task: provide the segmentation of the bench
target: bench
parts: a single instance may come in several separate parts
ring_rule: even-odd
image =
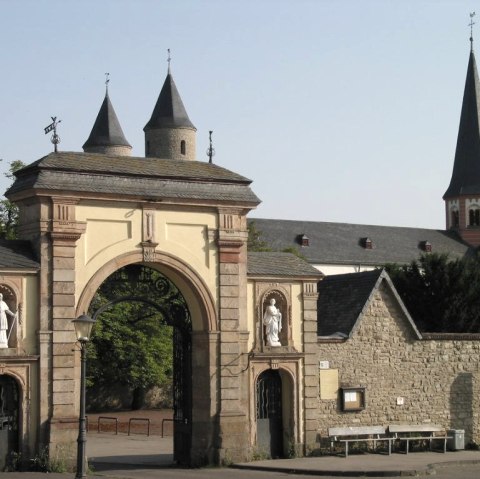
[[[369,442],[373,441],[375,450],[377,442],[388,442],[388,454],[391,455],[391,443],[396,439],[394,438],[385,436],[386,432],[386,428],[382,426],[360,426],[356,427],[334,427],[328,429],[328,434],[330,441],[330,447],[332,452],[334,443],[345,443],[345,457],[348,457],[349,443],[354,442]]]
[[[447,436],[444,428],[440,426],[431,424],[423,424],[421,425],[390,425],[388,429],[389,433],[394,439],[406,443],[406,454],[409,454],[409,446],[411,441],[429,441],[430,450],[432,450],[432,445],[434,441],[443,441],[443,451],[445,454],[447,447],[447,440],[452,437]]]

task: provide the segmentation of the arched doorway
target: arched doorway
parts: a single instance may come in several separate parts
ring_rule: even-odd
[[[19,389],[16,380],[12,377],[8,375],[0,375],[0,471],[3,471],[8,462],[9,457],[12,453],[19,452],[19,443],[18,439],[19,431],[19,412],[20,406]]]
[[[282,380],[278,370],[269,369],[261,373],[257,379],[256,390],[256,408],[257,430],[257,445],[260,451],[267,453],[272,459],[284,456],[283,433],[282,383]]]
[[[114,381],[131,389],[133,409],[141,407],[142,398],[146,388],[156,385],[155,381],[161,381],[164,385],[171,381],[174,438],[173,442],[174,460],[181,464],[189,464],[192,439],[192,325],[190,313],[184,297],[169,279],[154,268],[139,264],[129,264],[112,273],[99,287],[89,307],[89,314],[99,322],[94,330],[91,346],[94,359],[92,372],[102,379],[102,363],[108,363],[114,370]],[[103,357],[98,361],[99,353]]]

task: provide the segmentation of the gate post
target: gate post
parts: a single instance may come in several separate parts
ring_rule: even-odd
[[[218,454],[220,463],[247,460],[250,452],[249,426],[247,413],[248,409],[247,343],[248,333],[246,326],[247,319],[247,282],[246,243],[248,235],[246,228],[246,218],[243,212],[223,211],[220,215],[220,224],[218,241],[219,259],[219,327],[220,333],[219,356],[219,435]]]
[[[75,319],[75,254],[76,242],[85,231],[86,224],[75,221],[75,206],[79,200],[68,198],[52,197],[52,218],[49,232],[51,240],[51,257],[49,262],[45,260],[44,264],[50,264],[51,298],[50,312],[52,336],[52,385],[50,430],[49,445],[50,456],[62,455],[62,459],[73,460],[75,456],[74,444],[77,431],[78,421],[75,381],[76,366],[74,349],[75,337],[71,320]],[[50,307],[42,304],[42,307]]]

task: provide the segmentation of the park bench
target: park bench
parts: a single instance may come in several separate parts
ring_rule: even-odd
[[[386,428],[382,426],[358,426],[354,427],[334,427],[328,429],[328,434],[330,441],[331,452],[335,443],[345,443],[345,457],[348,457],[349,444],[355,442],[373,442],[374,449],[376,449],[377,442],[388,442],[388,454],[391,455],[391,444],[394,438],[386,436]]]
[[[430,450],[432,450],[433,441],[443,441],[443,451],[445,454],[447,447],[447,440],[451,438],[446,433],[445,428],[437,425],[429,424],[423,424],[421,425],[390,425],[388,428],[389,434],[396,440],[406,443],[406,454],[408,454],[410,442],[415,441],[428,441]]]

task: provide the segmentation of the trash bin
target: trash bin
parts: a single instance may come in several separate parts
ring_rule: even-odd
[[[449,450],[465,450],[465,430],[456,430],[450,429],[452,430],[447,430],[447,435],[451,438],[447,440],[447,446]]]

